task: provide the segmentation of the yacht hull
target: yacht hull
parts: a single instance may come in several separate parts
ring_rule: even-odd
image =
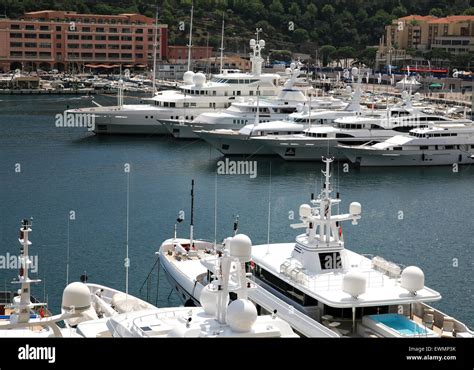
[[[270,148],[264,145],[262,141],[249,139],[249,136],[237,134],[229,134],[199,131],[198,134],[200,138],[204,140],[225,155],[275,155],[274,151]]]
[[[354,149],[344,149],[344,154],[351,162],[361,166],[385,166],[437,166],[459,164],[474,164],[474,158],[471,157],[474,153],[464,152],[458,150],[442,151],[444,152],[436,151],[403,151],[403,153],[398,153],[394,151],[380,150]]]
[[[230,130],[238,130],[242,128],[242,125],[230,123],[215,123],[211,124],[201,123],[195,123],[187,121],[167,120],[159,120],[175,138],[180,139],[194,139],[203,138],[194,131],[207,130],[227,129]]]

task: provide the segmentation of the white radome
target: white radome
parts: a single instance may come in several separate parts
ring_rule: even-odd
[[[299,210],[299,214],[301,218],[307,218],[311,216],[311,206],[307,204],[301,204]]]
[[[408,266],[402,271],[401,278],[401,286],[409,291],[409,292],[414,293],[424,288],[424,274],[422,270],[418,267],[414,266]]]
[[[352,202],[350,205],[350,214],[353,215],[360,215],[361,213],[361,204],[358,202]]]
[[[67,311],[73,309],[77,312],[78,311],[84,311],[90,308],[91,304],[91,300],[89,288],[84,284],[80,282],[73,282],[66,287],[63,292],[62,301],[62,308]]]
[[[240,262],[250,262],[251,260],[252,244],[251,240],[247,235],[243,234],[236,234],[230,241],[230,256],[238,258]]]
[[[187,84],[192,84],[193,82],[194,75],[195,75],[193,71],[188,71],[184,73],[183,78],[184,82]]]
[[[233,331],[240,332],[246,332],[250,331],[253,325],[257,319],[257,310],[254,304],[248,300],[244,299],[237,299],[230,304],[227,308],[227,322],[230,327]]]
[[[346,274],[344,275],[343,280],[343,291],[351,295],[352,297],[357,298],[362,294],[366,293],[367,279],[365,274],[358,270],[351,270]]]
[[[203,73],[199,72],[195,74],[193,78],[193,81],[196,86],[201,86],[205,83],[206,79],[206,77]]]
[[[214,292],[209,289],[209,285],[208,283],[201,291],[199,299],[200,303],[204,310],[206,314],[213,315],[215,315],[217,310],[217,300],[218,296],[217,292]]]

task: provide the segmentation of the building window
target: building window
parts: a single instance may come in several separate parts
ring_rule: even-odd
[[[91,32],[91,28],[89,27],[82,27],[82,32]]]
[[[106,36],[100,35],[96,35],[95,38],[95,40],[99,40],[104,41],[106,40]]]
[[[117,59],[119,58],[119,54],[115,53],[109,53],[109,58],[117,58]]]
[[[139,50],[143,50],[143,45],[137,45],[136,44],[135,49]]]
[[[61,34],[56,34],[56,39],[61,39]]]
[[[37,44],[36,43],[28,42],[24,44],[26,46],[24,47],[31,48],[36,48]]]
[[[10,28],[15,30],[19,30],[20,29],[20,25],[18,24],[12,24]]]
[[[11,51],[10,54],[11,57],[23,57],[23,53],[20,51]]]
[[[120,56],[124,59],[132,59],[132,54],[126,53],[127,54],[123,54]]]
[[[51,35],[49,34],[39,34],[39,39],[51,39]]]
[[[135,57],[139,59],[142,59],[143,58],[143,54],[139,53],[135,54]]]
[[[117,33],[117,31],[118,33],[117,28],[110,28],[109,31],[111,33]]]
[[[56,26],[56,31],[61,31],[61,26]]]
[[[79,35],[73,35],[69,34],[67,37],[68,40],[79,40]]]
[[[11,42],[10,45],[10,47],[14,48],[17,47],[21,47],[24,45],[20,42]]]
[[[132,41],[132,37],[130,36],[122,36],[121,39],[123,41]]]
[[[26,38],[36,39],[37,37],[37,35],[35,34],[28,33],[23,36]]]
[[[40,51],[39,56],[44,58],[46,57],[49,58],[51,57],[51,53],[49,52],[41,52]]]
[[[119,40],[119,36],[108,36],[108,40],[111,41],[117,41]]]
[[[62,44],[61,43],[57,43],[56,46],[56,48],[60,49],[62,46]]]
[[[50,29],[49,26],[45,25],[41,25],[40,28],[41,31],[48,31]]]
[[[92,40],[93,38],[93,36],[91,35],[81,35],[81,40]]]
[[[106,58],[106,54],[104,53],[96,53],[95,56],[97,58],[104,59]]]
[[[79,44],[67,44],[67,47],[71,49],[77,49],[79,48]]]
[[[117,44],[109,44],[108,47],[110,49],[119,49],[119,45]]]
[[[135,41],[143,41],[143,37],[139,36],[137,36],[136,38],[135,36]]]
[[[51,44],[49,43],[40,43],[39,46],[41,48],[51,48]]]
[[[121,44],[121,49],[127,50],[131,50],[132,49],[132,45],[127,44],[123,44],[122,46]]]
[[[105,32],[105,29],[101,27],[97,27],[96,30],[96,32],[101,32],[101,33]]]
[[[25,57],[37,57],[37,52],[27,52],[29,51],[25,52]]]
[[[35,29],[34,25],[26,25],[25,28],[27,30],[34,30]]]
[[[10,33],[10,38],[22,38],[22,34],[20,33]]]

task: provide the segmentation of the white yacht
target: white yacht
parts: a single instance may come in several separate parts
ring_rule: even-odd
[[[274,294],[342,336],[383,337],[472,337],[474,333],[462,323],[427,304],[441,299],[441,294],[425,285],[425,277],[421,269],[415,266],[402,267],[377,256],[371,257],[346,249],[342,229],[342,222],[347,221],[357,224],[361,217],[362,209],[360,204],[356,202],[350,203],[348,214],[333,214],[333,207],[338,206],[341,201],[339,195],[333,199],[331,195],[333,191],[330,179],[330,164],[333,159],[325,159],[325,183],[319,196],[308,204],[301,205],[299,211],[301,223],[290,225],[294,228],[304,228],[305,232],[297,236],[295,242],[274,244],[256,245],[252,247],[252,258],[255,265],[254,274],[256,283]]]
[[[198,294],[201,307],[156,308],[150,309],[135,310],[99,320],[85,321],[77,325],[77,332],[85,337],[106,336],[105,332],[114,337],[139,337],[144,338],[157,337],[161,338],[174,337],[211,337],[215,338],[232,337],[257,337],[261,338],[278,337],[298,337],[287,322],[277,318],[275,314],[258,316],[257,308],[248,298],[248,291],[257,287],[246,278],[245,266],[251,259],[251,240],[246,236],[241,234],[229,239],[229,254],[219,256],[215,254],[210,258],[203,259],[202,263],[214,271],[215,279],[200,287]],[[172,255],[176,250],[170,249],[161,251],[167,255]],[[173,239],[174,245],[183,248],[178,239]],[[229,293],[234,294],[236,299],[229,303]]]
[[[224,111],[220,112],[211,111],[202,113],[191,121],[187,120],[182,117],[171,120],[161,120],[160,122],[167,127],[170,132],[174,137],[188,139],[199,137],[194,131],[201,130],[210,130],[219,129],[240,130],[243,126],[254,122],[257,116],[259,116],[259,122],[267,122],[285,119],[290,114],[301,110],[303,104],[313,109],[344,109],[348,104],[339,99],[336,99],[331,96],[327,97],[312,98],[305,95],[302,90],[294,87],[297,82],[300,71],[296,67],[293,62],[290,69],[289,67],[286,72],[289,77],[284,86],[276,98],[259,99],[249,98],[247,99],[241,98]]]
[[[247,125],[238,131],[227,129],[205,130],[194,131],[197,135],[225,155],[275,155],[275,151],[269,145],[265,145],[265,141],[255,140],[251,138],[260,137],[277,138],[281,136],[288,137],[293,135],[304,134],[304,130],[312,126],[329,125],[333,123],[337,118],[358,115],[361,109],[360,104],[361,89],[359,87],[354,94],[350,103],[343,110],[310,110],[308,105],[303,106],[303,111],[291,114],[284,120],[260,123],[260,114],[256,115],[254,124]]]
[[[94,127],[93,131],[97,134],[169,134],[168,130],[159,121],[164,120],[186,120],[191,121],[201,113],[209,111],[220,111],[227,108],[240,97],[256,96],[258,88],[262,96],[275,96],[280,92],[279,75],[275,74],[262,73],[262,63],[261,50],[265,45],[264,39],[257,42],[251,39],[250,46],[253,50],[251,73],[228,73],[225,69],[219,74],[213,76],[210,81],[206,81],[206,76],[202,73],[195,73],[188,70],[184,75],[184,83],[175,90],[167,90],[159,92],[150,99],[145,99],[142,104],[123,105],[123,98],[120,91],[117,106],[100,106],[88,108],[71,109],[66,111],[65,115],[81,115],[90,114],[94,116]]]
[[[58,324],[63,321],[76,319],[91,307],[90,296],[78,296],[74,285],[70,285],[65,288],[63,295],[62,305],[63,313],[56,315],[51,315],[46,309],[47,304],[39,302],[32,298],[31,293],[31,284],[39,283],[40,280],[30,278],[30,269],[33,264],[29,250],[32,245],[29,235],[32,230],[31,221],[26,219],[21,222],[20,234],[19,241],[21,245],[21,252],[18,260],[20,265],[18,277],[12,283],[19,284],[18,295],[14,295],[12,302],[9,304],[2,304],[1,307],[4,314],[0,318],[0,338],[25,337],[41,338],[52,337],[76,337],[78,336],[73,329],[60,327]]]
[[[429,115],[412,108],[409,102],[405,107],[393,107],[385,111],[370,111],[354,116],[348,116],[336,119],[332,125],[323,125],[307,128],[302,134],[282,136],[254,137],[251,139],[260,141],[286,160],[293,161],[319,161],[323,155],[332,156],[338,159],[346,159],[344,153],[340,150],[339,145],[349,145],[356,146],[370,143],[374,144],[386,140],[395,135],[406,134],[412,129],[426,127],[430,124],[439,123],[467,124],[471,121],[465,119],[455,120],[437,115]]]
[[[351,147],[343,146],[339,148],[350,161],[361,166],[423,166],[465,164],[474,164],[474,125],[454,124],[438,124],[428,128],[411,129],[408,136],[398,135],[376,144]]]

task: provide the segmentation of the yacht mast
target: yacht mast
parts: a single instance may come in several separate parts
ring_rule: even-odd
[[[194,179],[192,179],[191,188],[191,208],[190,227],[190,248],[192,248],[193,244],[193,236],[194,218]]]
[[[224,42],[224,36],[225,18],[225,14],[223,11],[222,23],[221,38],[220,57],[220,73],[222,73],[223,69],[223,60]]]
[[[154,32],[153,51],[153,79],[152,84],[153,82],[152,93],[152,97],[154,97],[156,93],[156,60],[157,44],[158,24],[158,5],[156,2],[155,22]]]
[[[189,35],[188,54],[188,66],[187,70],[190,71],[191,69],[191,57],[192,41],[192,37],[193,19],[194,3],[192,3],[191,12],[190,28]]]

